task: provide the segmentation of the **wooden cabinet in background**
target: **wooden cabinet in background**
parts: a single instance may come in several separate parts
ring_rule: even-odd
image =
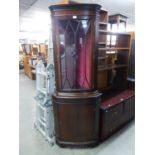
[[[31,78],[31,69],[29,65],[30,56],[25,56],[24,59],[24,64],[23,62],[24,66],[24,70],[25,74]]]
[[[25,75],[26,74],[30,79],[35,80],[36,76],[35,75],[35,66],[38,60],[40,59],[44,59],[46,63],[47,59],[48,49],[48,45],[44,44],[45,43],[41,43],[39,44],[22,44],[22,48],[25,54],[23,57],[24,57],[23,63]]]
[[[127,89],[121,92],[117,93],[116,93],[107,97],[102,100],[100,107],[100,137],[101,141],[106,139],[109,136],[119,129],[128,122],[134,118],[135,114],[135,95],[134,91],[130,89]]]
[[[122,32],[113,32],[107,30],[108,18],[108,14],[102,10],[100,13],[99,32],[98,30],[99,35],[98,46],[98,61],[97,84],[97,88],[102,94],[102,100],[100,106],[100,139],[105,140],[109,136],[120,128],[130,120],[134,118],[135,101],[134,100],[134,91],[128,88],[127,82],[128,72],[128,65],[131,66],[131,63],[129,63],[129,55],[131,56],[130,50],[131,42],[131,37],[130,33]],[[109,21],[111,25],[117,22],[117,31],[119,27],[119,22],[124,22],[126,28],[126,17],[122,16],[119,18],[117,17],[114,21],[115,16],[110,16]],[[133,71],[129,70],[129,74]]]
[[[29,62],[31,60],[31,56],[25,56],[23,60],[24,71],[25,73],[30,79],[35,80],[35,78],[36,78],[34,73],[31,71],[34,69],[33,66],[30,65]]]
[[[131,36],[131,47],[129,59],[128,75],[128,84],[130,88],[134,90],[135,88],[135,33],[134,32],[130,32]]]
[[[102,90],[106,89],[108,86],[108,82],[107,84],[108,78],[107,80],[108,76],[108,75],[107,71],[98,69],[103,65],[106,66],[108,62],[107,58],[106,51],[102,51],[98,50],[98,63],[97,80],[97,88],[99,91]],[[99,30],[107,31],[108,21],[108,12],[104,10],[100,10],[99,23],[98,22],[99,26]],[[105,34],[104,36],[99,34],[98,43],[98,49],[101,48],[106,48],[107,44],[107,37]]]
[[[42,54],[43,52],[44,57],[47,58],[48,56],[48,45],[44,44],[39,44],[39,50]]]
[[[98,49],[98,60],[97,87],[100,92],[105,92],[109,90],[118,89],[124,89],[127,84],[127,83],[128,63],[130,50],[131,37],[130,33],[118,32],[112,32],[107,30],[108,20],[108,16],[107,12],[102,10],[100,13],[99,29],[98,34],[99,32]]]

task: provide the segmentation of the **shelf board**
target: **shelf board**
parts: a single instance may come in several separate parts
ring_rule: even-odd
[[[106,45],[108,43],[106,42],[98,42],[98,45]]]
[[[99,25],[107,25],[109,23],[103,22],[99,22]]]
[[[102,71],[111,70],[113,69],[126,67],[129,65],[117,65],[113,64],[115,65],[108,65],[105,67],[99,67],[101,66],[98,67],[98,71]]]
[[[114,32],[103,30],[99,30],[99,33],[103,34],[112,35],[130,35],[130,33],[124,32]]]
[[[108,57],[104,57],[100,56],[98,58],[99,60],[106,59]]]
[[[105,48],[98,48],[99,51],[115,51],[120,50],[118,51],[125,50],[130,50],[130,48],[120,47],[116,48],[116,47],[109,48],[107,47]]]

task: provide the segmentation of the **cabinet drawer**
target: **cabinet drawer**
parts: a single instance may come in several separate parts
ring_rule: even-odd
[[[114,121],[111,123],[105,126],[105,127],[102,131],[102,137],[103,139],[109,136],[117,130],[121,125],[121,123],[119,119],[118,120],[114,122]]]
[[[123,110],[123,104],[121,103],[120,102],[117,106],[111,107],[105,110],[105,124],[107,124],[112,123],[112,122],[117,120],[121,117]]]
[[[134,111],[135,107],[135,97],[132,97],[124,101],[124,112],[127,112]]]

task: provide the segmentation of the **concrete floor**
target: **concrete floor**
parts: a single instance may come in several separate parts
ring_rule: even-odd
[[[47,142],[45,141],[43,136],[34,128],[35,112],[35,102],[34,98],[35,94],[35,81],[30,80],[21,70],[19,77],[20,86],[19,91],[20,89],[19,98],[19,132],[20,130],[19,137],[19,145],[20,143],[19,150],[19,155],[134,155],[135,146],[135,142],[134,137],[135,137],[134,132],[135,129],[134,122],[132,122],[115,134],[113,136],[103,143],[101,143],[98,147],[90,149],[63,149],[56,145],[52,146]]]

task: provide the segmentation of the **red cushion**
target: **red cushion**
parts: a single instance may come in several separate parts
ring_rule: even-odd
[[[128,89],[123,91],[122,92],[106,98],[101,101],[101,103],[100,107],[103,108],[107,108],[117,104],[123,101],[124,100],[125,100],[133,96],[134,96],[135,92],[132,90]]]

